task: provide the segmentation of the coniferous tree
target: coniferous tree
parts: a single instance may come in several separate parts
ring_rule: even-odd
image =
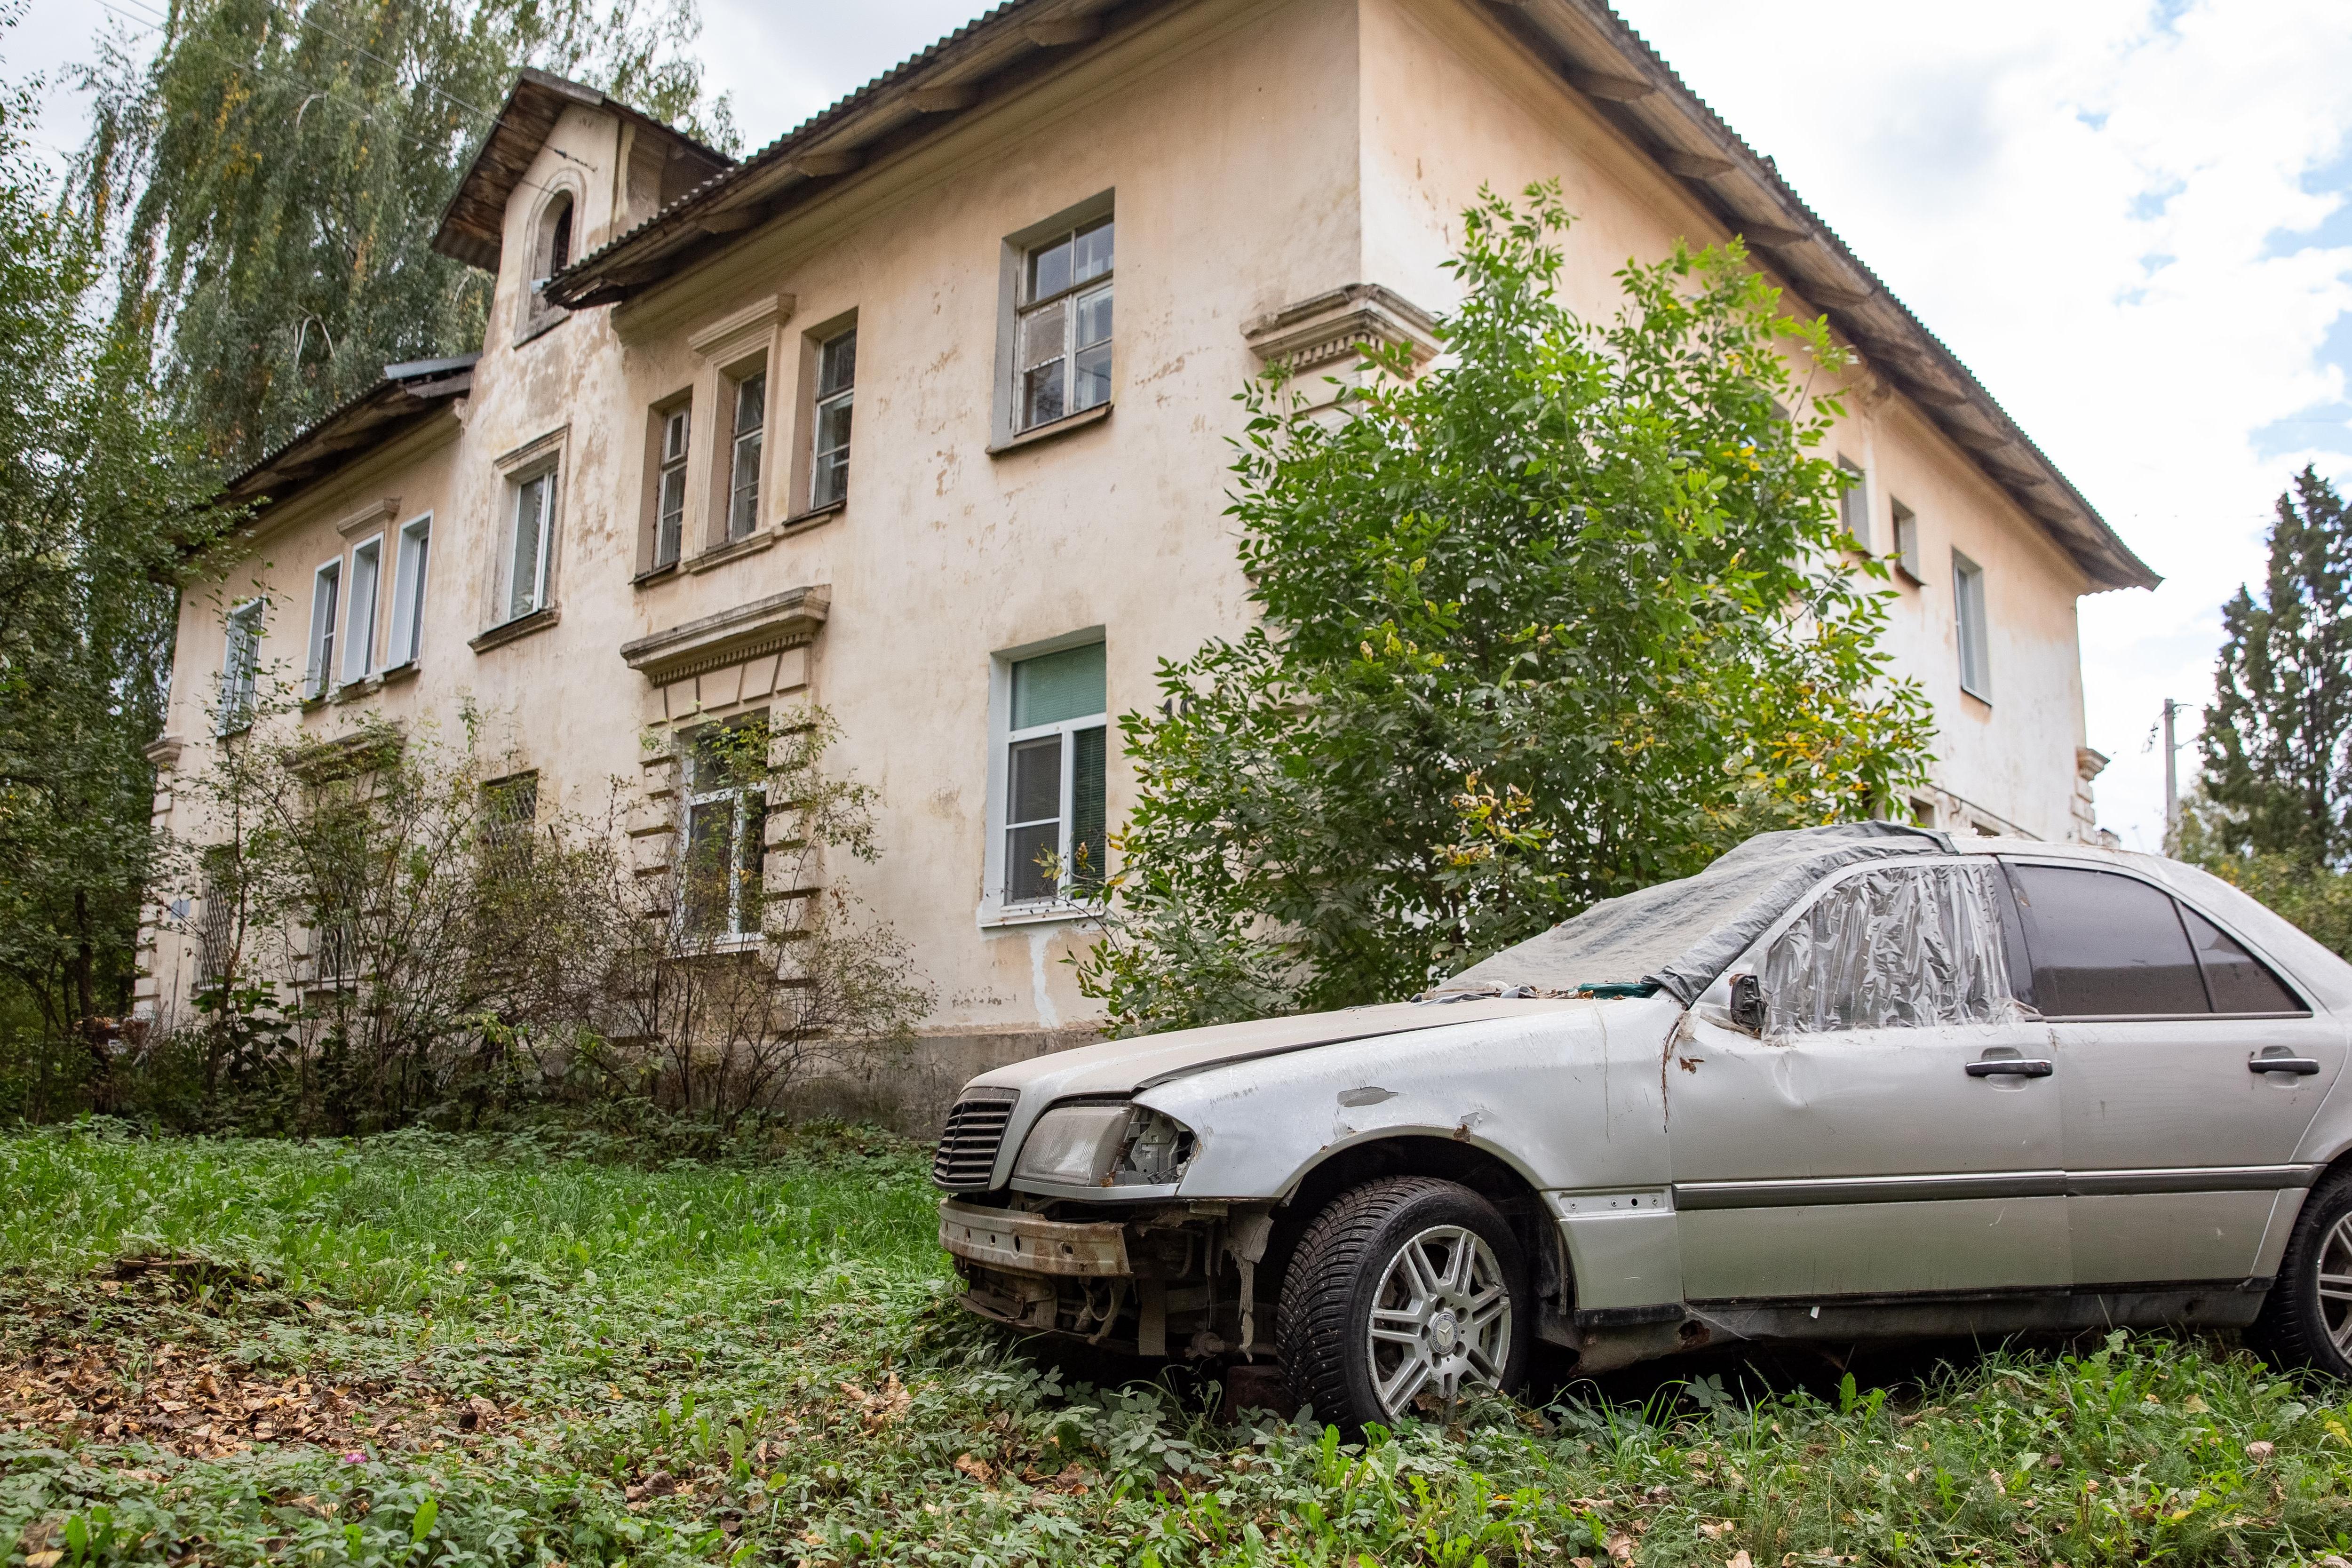
[[[374,382],[385,363],[479,348],[490,280],[429,248],[443,210],[518,68],[528,63],[589,81],[649,114],[724,144],[734,141],[726,104],[702,101],[699,64],[682,51],[700,30],[695,0],[154,0],[164,37],[143,66],[115,38],[86,80],[95,93],[89,138],[80,159],[80,195],[112,245],[121,335],[147,348],[170,405],[203,432],[207,447],[232,468],[254,458]]]
[[[2215,847],[2234,855],[2283,856],[2311,868],[2343,867],[2352,857],[2352,522],[2341,495],[2308,466],[2277,500],[2262,594],[2242,587],[2222,608],[2226,639],[2217,660],[2215,701],[2205,710],[2200,791]]]

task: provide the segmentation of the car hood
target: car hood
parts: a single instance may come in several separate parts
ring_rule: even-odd
[[[996,1068],[971,1080],[973,1085],[1017,1089],[1024,1107],[1034,1110],[1062,1099],[1129,1094],[1216,1067],[1333,1044],[1493,1019],[1524,1017],[1537,1012],[1591,1006],[1565,1000],[1483,999],[1454,1002],[1394,1004],[1192,1029],[1105,1042],[1058,1052]]]

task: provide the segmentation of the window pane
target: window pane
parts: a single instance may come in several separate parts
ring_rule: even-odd
[[[1113,264],[1114,223],[1110,218],[1106,218],[1077,233],[1074,242],[1073,283],[1081,282],[1110,271]]]
[[[821,351],[817,393],[820,397],[829,396],[853,385],[855,375],[856,332],[853,330],[826,342]]]
[[[1017,744],[1011,748],[1007,816],[1008,824],[1055,823],[1061,816],[1061,737],[1051,736]]]
[[[1840,501],[1841,522],[1846,532],[1866,550],[1870,548],[1870,532],[1867,497],[1863,473],[1859,467],[1845,459],[1840,459],[1838,466],[1844,484]]]
[[[1106,405],[1110,399],[1111,345],[1106,343],[1078,352],[1075,358],[1071,405],[1073,413]]]
[[[729,527],[730,537],[740,537],[751,532],[757,522],[760,461],[762,445],[762,434],[755,427],[749,433],[736,437],[733,452]]]
[[[1071,247],[1067,237],[1030,252],[1027,298],[1032,300],[1046,298],[1069,287],[1071,283]]]
[[[733,929],[740,934],[751,934],[761,930],[763,912],[766,803],[764,790],[751,789],[742,796],[736,859],[736,910]]]
[[[747,377],[739,384],[734,430],[739,435],[759,428],[764,421],[764,373]]]
[[[1057,886],[1046,868],[1057,848],[1059,826],[1052,823],[1008,829],[1006,900],[1013,903],[1053,898]]]
[[[1021,324],[1021,367],[1025,370],[1040,367],[1059,359],[1066,351],[1066,326],[1067,305],[1066,300],[1032,312],[1023,318]]]
[[[1113,315],[1113,289],[1106,287],[1078,297],[1076,301],[1076,323],[1075,344],[1081,347],[1107,342],[1112,335]]]
[[[1106,873],[1108,857],[1106,793],[1107,729],[1096,728],[1077,731],[1072,737],[1073,758],[1070,878],[1075,883],[1099,884]]]
[[[309,696],[321,695],[331,679],[335,645],[335,621],[339,607],[340,563],[319,573],[314,581],[314,597],[310,639],[310,657],[306,673],[306,686]]]
[[[682,538],[682,516],[686,488],[686,473],[682,463],[661,475],[654,566],[659,567],[672,564],[678,559]]]
[[[684,464],[688,447],[690,410],[682,408],[670,413],[665,420],[663,455],[665,463]]]
[[[344,638],[343,678],[346,681],[360,679],[371,672],[381,548],[378,542],[353,551],[349,618]]]
[[[541,475],[518,486],[508,616],[513,619],[538,608],[541,547],[551,475]]]
[[[1106,712],[1105,645],[1097,642],[1017,662],[1013,668],[1012,729],[1016,731]]]
[[[848,454],[845,449],[839,452],[822,455],[816,460],[811,501],[812,507],[824,507],[844,500],[846,493],[848,468]]]
[[[2262,963],[2195,910],[2182,905],[2182,913],[2201,965],[2215,1012],[2225,1014],[2291,1012],[2303,1010],[2303,1005]]]
[[[1982,861],[1948,866],[1891,868],[1853,878],[1822,895],[1775,942],[1767,958],[1765,986],[1772,1032],[1876,1029],[2003,1021],[2015,1016],[1994,865]]]
[[[715,935],[730,928],[735,801],[730,797],[689,806],[683,881],[684,924],[689,934]]]
[[[1980,697],[1989,696],[1987,632],[1983,577],[1982,570],[1956,552],[1953,557],[1955,602],[1962,685],[1965,690]]]
[[[418,523],[402,531],[388,658],[394,667],[414,661],[418,656],[430,541],[429,524]]]
[[[1025,373],[1024,377],[1022,426],[1026,428],[1048,423],[1065,416],[1064,363],[1057,360],[1049,364]]]
[[[2023,865],[2010,868],[2034,967],[2034,1003],[2046,1016],[2201,1014],[2210,1010],[2197,964],[2170,896],[2135,879],[2095,870]]]

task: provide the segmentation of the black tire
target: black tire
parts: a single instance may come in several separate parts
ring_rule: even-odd
[[[2316,1187],[2304,1205],[2280,1263],[2278,1273],[2250,1336],[2275,1364],[2321,1372],[2341,1380],[2352,1376],[2352,1299],[2322,1297],[2321,1276],[2352,1278],[2352,1173],[2345,1173]]]
[[[1504,1218],[1484,1197],[1458,1184],[1421,1176],[1378,1180],[1340,1194],[1302,1233],[1284,1279],[1276,1308],[1276,1343],[1292,1394],[1318,1417],[1356,1436],[1367,1422],[1392,1426],[1403,1415],[1429,1414],[1445,1367],[1456,1367],[1463,1382],[1488,1383],[1505,1394],[1516,1392],[1524,1378],[1533,1331],[1532,1305],[1523,1252]],[[1401,1305],[1438,1264],[1450,1268],[1462,1258],[1463,1232],[1484,1243],[1485,1253],[1467,1247],[1469,1288],[1427,1293],[1432,1306],[1410,1351],[1400,1339],[1407,1313]],[[1388,1380],[1407,1408],[1391,1410],[1378,1379],[1382,1364],[1392,1368]],[[1376,1306],[1390,1317],[1390,1332],[1375,1345],[1371,1321]],[[1493,1321],[1493,1286],[1500,1284],[1504,1306],[1499,1331]],[[1415,1242],[1421,1247],[1419,1276],[1404,1253]],[[1419,1380],[1400,1372],[1408,1359],[1423,1366]],[[1476,1304],[1455,1312],[1454,1298]]]

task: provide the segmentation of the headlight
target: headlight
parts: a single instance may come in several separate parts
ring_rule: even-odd
[[[1164,1185],[1176,1182],[1189,1160],[1195,1142],[1192,1131],[1158,1111],[1125,1103],[1087,1103],[1055,1107],[1040,1118],[1024,1140],[1013,1173],[1018,1178],[1076,1186]]]

